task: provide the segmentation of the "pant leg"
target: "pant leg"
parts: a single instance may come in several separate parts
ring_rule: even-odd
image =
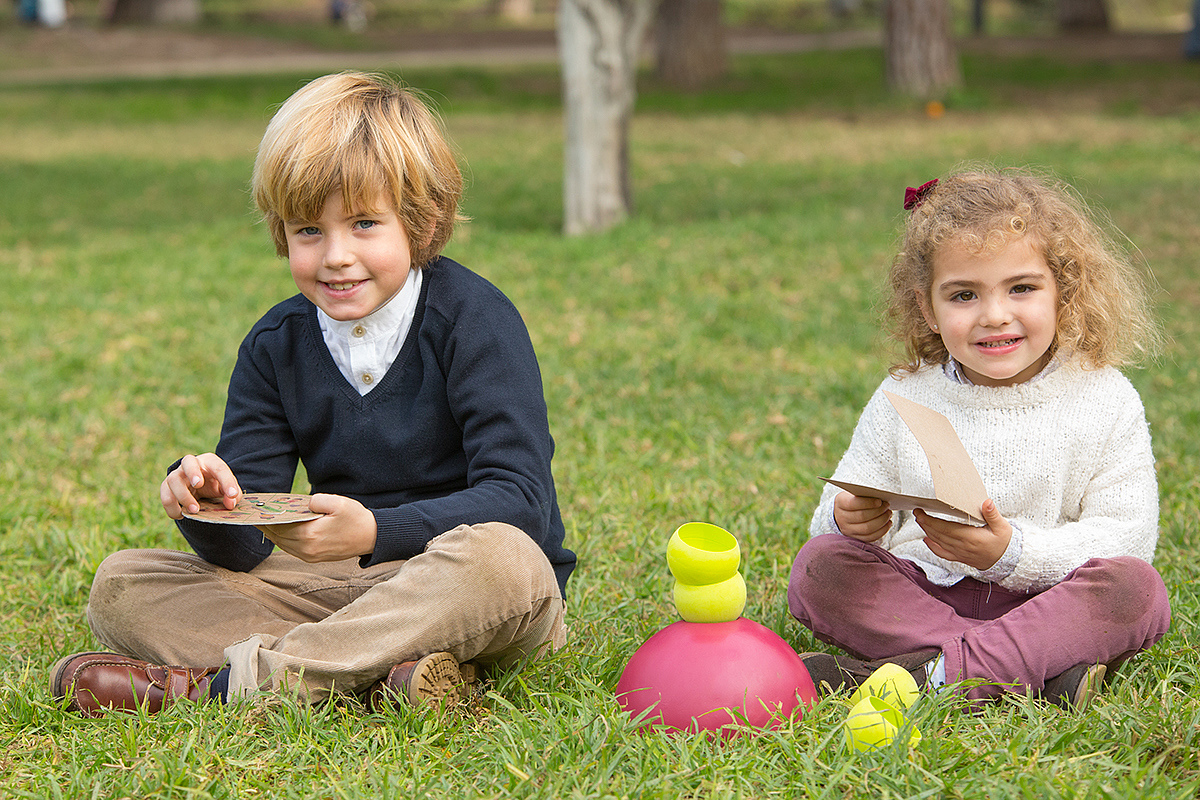
[[[385,564],[365,570],[358,567],[358,559],[311,565],[278,550],[250,572],[235,572],[212,564],[190,552],[155,550],[123,550],[106,557],[96,572],[89,599],[88,621],[97,638],[111,650],[152,662],[190,666],[217,666],[224,663],[224,647],[258,632],[281,637],[298,624],[321,620],[396,573],[400,563]]]
[[[129,550],[110,555],[97,570],[88,606],[88,619],[98,639],[114,651],[154,662],[190,666],[231,666],[231,689],[246,693],[260,686],[275,690],[302,671],[304,688],[315,698],[334,690],[356,692],[385,675],[392,665],[430,652],[449,651],[460,659],[505,663],[548,643],[558,647],[565,641],[564,606],[552,566],[529,536],[508,525],[493,523],[456,529],[435,539],[423,555],[362,570],[356,560],[311,565],[278,551],[250,572],[234,572],[211,564],[191,553],[163,550]]]
[[[794,616],[820,639],[864,658],[881,658],[933,647],[943,650],[948,680],[979,679],[989,683],[969,690],[971,698],[993,697],[1005,690],[1040,689],[1046,680],[1080,663],[1110,663],[1153,645],[1169,628],[1169,602],[1161,577],[1148,563],[1132,558],[1094,559],[1041,594],[1022,595],[966,578],[950,588],[933,585],[916,566],[879,548],[847,537],[830,535],[815,537],[803,546],[794,564],[789,587],[789,606]]]
[[[959,613],[954,604],[938,597],[942,589],[929,581],[919,567],[875,545],[833,534],[814,537],[804,544],[794,562],[788,588],[789,611],[820,640],[833,644],[857,657],[870,660],[941,646],[944,641],[961,636],[979,622]]]
[[[541,549],[522,531],[499,522],[460,527],[435,538],[423,553],[403,563],[395,574],[320,621],[299,623],[282,636],[259,632],[225,649],[230,668],[230,695],[250,694],[259,689],[297,691],[311,699],[320,699],[334,692],[360,692],[385,675],[392,665],[432,652],[448,651],[459,660],[507,663],[534,652],[546,644],[557,647],[565,641],[564,605],[553,570]]]
[[[1170,628],[1169,596],[1161,577],[1151,565],[1132,556],[1089,560],[1057,584],[1036,595],[1004,616],[979,624],[961,636],[942,642],[948,676],[957,674],[990,682],[970,690],[969,696],[975,699],[998,696],[1007,688],[1041,690],[1045,681],[1080,663],[1118,663],[1156,643]]]

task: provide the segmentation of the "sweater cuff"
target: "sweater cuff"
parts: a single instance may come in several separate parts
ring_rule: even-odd
[[[1012,535],[1007,548],[998,561],[990,568],[980,573],[981,579],[992,583],[999,583],[1008,578],[1015,569],[1022,553],[1023,547],[1023,535],[1018,527],[1012,525]]]
[[[360,558],[360,567],[365,567],[393,561],[406,560],[423,552],[429,540],[423,520],[420,515],[409,506],[402,506],[397,508],[377,509],[370,509],[376,520],[377,531],[374,551]]]

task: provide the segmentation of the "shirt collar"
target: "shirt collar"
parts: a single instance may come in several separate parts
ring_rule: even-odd
[[[964,385],[974,385],[966,375],[961,366],[952,356],[943,366],[944,374],[953,382]],[[1041,371],[1026,382],[1033,383],[1049,375],[1061,365],[1059,355],[1055,354]]]
[[[317,313],[321,330],[340,339],[358,341],[370,341],[384,337],[394,332],[407,321],[411,319],[416,306],[422,281],[422,274],[420,270],[411,270],[403,286],[388,301],[365,317],[355,320],[339,321],[328,316],[322,309],[318,308]]]

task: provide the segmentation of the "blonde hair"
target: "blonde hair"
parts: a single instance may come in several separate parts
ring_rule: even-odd
[[[391,200],[409,239],[412,265],[420,269],[436,258],[451,236],[455,222],[462,219],[457,210],[462,192],[462,176],[438,118],[416,93],[385,76],[358,72],[345,72],[314,79],[286,100],[269,123],[257,152],[252,181],[253,198],[267,223],[278,254],[287,257],[286,222],[319,218],[329,195],[340,191],[345,208],[375,211],[381,195]]]
[[[1150,310],[1147,280],[1069,185],[1018,169],[969,168],[939,180],[908,217],[899,249],[891,265],[888,313],[893,336],[903,348],[903,359],[891,368],[892,373],[917,371],[923,364],[946,364],[950,357],[939,335],[930,329],[922,312],[922,303],[930,305],[934,254],[945,245],[959,246],[976,254],[994,252],[1025,236],[1045,258],[1058,286],[1057,332],[1051,351],[1077,355],[1085,366],[1095,368],[1139,363],[1159,349],[1163,335]]]

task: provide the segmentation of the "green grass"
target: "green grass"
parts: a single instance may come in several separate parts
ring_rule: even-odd
[[[278,701],[259,708],[178,707],[160,716],[83,720],[58,710],[46,691],[47,670],[61,654],[94,646],[83,615],[92,573],[102,557],[121,547],[185,546],[154,499],[165,466],[181,454],[214,445],[237,342],[258,316],[294,288],[248,205],[246,190],[253,149],[268,115],[306,76],[0,89],[0,585],[0,796],[37,797],[831,797],[1194,797],[1200,787],[1200,658],[1196,654],[1200,407],[1200,289],[1193,269],[1200,242],[1194,209],[1200,153],[1197,65],[1123,65],[1095,73],[1049,60],[967,60],[968,88],[940,121],[882,94],[876,51],[738,59],[726,84],[682,99],[644,82],[632,140],[637,214],[627,225],[604,235],[565,240],[561,228],[561,124],[556,77],[546,70],[413,72],[405,77],[435,96],[467,166],[469,222],[447,251],[500,285],[522,309],[540,356],[557,450],[555,468],[570,544],[581,556],[570,590],[572,645],[549,659],[502,677],[472,715],[366,714],[354,701],[306,709]],[[785,582],[820,487],[888,362],[875,310],[905,188],[971,159],[1049,167],[1107,209],[1155,272],[1171,344],[1159,363],[1130,375],[1145,398],[1159,464],[1163,526],[1157,561],[1172,594],[1174,629],[1155,649],[1133,661],[1085,716],[1012,700],[975,715],[952,703],[926,704],[915,714],[925,741],[913,754],[848,755],[840,735],[845,706],[831,700],[783,729],[720,743],[701,736],[634,733],[611,695],[626,660],[644,639],[674,619],[664,558],[667,537],[680,522],[702,518],[738,535],[751,599],[746,612],[803,651],[816,645],[786,614]]]

